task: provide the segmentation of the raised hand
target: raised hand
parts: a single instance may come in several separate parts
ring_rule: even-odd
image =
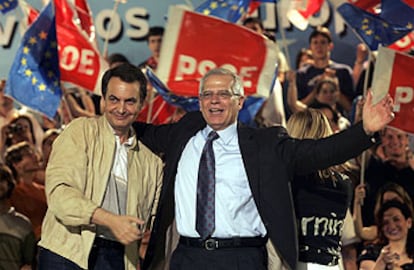
[[[393,101],[389,94],[383,98],[383,99],[376,104],[372,104],[372,92],[368,91],[365,102],[363,108],[362,115],[363,125],[365,132],[369,135],[381,130],[390,122],[394,119],[394,114],[392,110],[393,108]]]

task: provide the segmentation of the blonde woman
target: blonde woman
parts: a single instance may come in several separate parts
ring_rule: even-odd
[[[321,269],[340,269],[339,263],[341,248],[340,242],[346,215],[349,217],[348,207],[350,203],[351,195],[351,182],[347,176],[343,173],[346,169],[346,165],[333,166],[309,175],[295,175],[292,186],[299,236],[299,263],[297,269],[302,270]],[[295,113],[291,116],[287,124],[287,128],[290,136],[300,139],[318,139],[328,137],[333,133],[328,121],[324,114],[317,110],[310,109]]]

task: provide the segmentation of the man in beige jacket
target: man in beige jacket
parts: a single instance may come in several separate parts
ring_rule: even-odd
[[[146,79],[139,69],[129,64],[124,64],[107,71],[102,78],[102,92],[104,107],[104,115],[98,118],[78,118],[67,127],[55,141],[46,172],[46,192],[49,208],[43,223],[39,257],[39,269],[136,269],[138,262],[138,248],[143,230],[151,225],[151,218],[156,209],[161,186],[162,161],[137,140],[131,125],[135,121],[146,95]]]

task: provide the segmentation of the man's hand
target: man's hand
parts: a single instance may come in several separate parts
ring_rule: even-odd
[[[372,104],[372,92],[368,91],[364,104],[362,113],[363,127],[367,135],[371,135],[376,132],[381,130],[390,122],[394,119],[394,114],[392,110],[393,108],[393,101],[389,94],[376,104]]]
[[[111,220],[108,227],[109,227],[114,235],[122,244],[127,245],[143,237],[143,232],[139,228],[139,226],[144,224],[145,222],[135,217],[129,216],[120,216],[114,215]]]
[[[92,217],[92,223],[104,226],[109,228],[119,242],[125,245],[127,245],[143,237],[143,229],[144,221],[136,217],[130,216],[122,216],[111,213],[101,208],[97,208],[94,213]]]

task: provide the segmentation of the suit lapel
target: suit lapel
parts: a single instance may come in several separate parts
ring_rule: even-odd
[[[258,199],[259,189],[259,167],[260,163],[259,156],[259,148],[256,141],[254,137],[254,129],[238,126],[238,132],[239,144],[241,153],[247,176],[249,181],[250,187],[254,197],[257,205],[259,203]]]

